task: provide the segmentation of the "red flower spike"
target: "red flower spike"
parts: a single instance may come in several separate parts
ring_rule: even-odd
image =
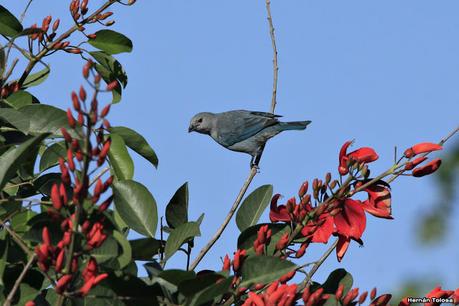
[[[276,244],[275,249],[278,250],[282,250],[286,248],[288,246],[289,242],[289,233],[284,233],[286,234],[283,234]]]
[[[69,148],[67,151],[67,158],[68,164],[70,171],[74,172],[75,170],[75,164],[73,158],[73,153],[71,149]]]
[[[301,186],[298,192],[299,197],[301,198],[307,193],[308,189],[308,181],[305,181]]]
[[[308,300],[310,296],[310,288],[308,284],[304,290],[302,294],[302,299],[305,304]]]
[[[304,255],[309,244],[309,242],[304,242],[300,245],[302,246],[296,251],[295,256],[297,258],[299,258],[303,256]]]
[[[82,113],[78,113],[78,117],[77,121],[78,119],[78,123],[81,127],[84,123],[84,117]]]
[[[347,305],[349,304],[358,296],[359,290],[358,288],[354,288],[349,291],[344,298],[342,303],[343,305]]]
[[[69,172],[67,167],[66,167],[62,169],[61,179],[64,184],[69,185],[70,183],[70,177]]]
[[[74,109],[78,112],[80,112],[81,108],[81,106],[77,95],[76,92],[72,91],[71,96]]]
[[[416,168],[412,171],[412,175],[415,177],[420,177],[434,173],[441,165],[442,161],[440,158],[437,158],[435,159],[423,166]]]
[[[337,289],[335,293],[336,298],[338,301],[341,300],[344,290],[344,284],[340,284]]]
[[[111,104],[107,104],[102,110],[100,114],[101,118],[103,118],[108,115],[108,114],[110,110]]]
[[[411,170],[426,160],[427,160],[427,157],[423,156],[421,156],[412,161],[406,163],[405,167],[403,168],[406,170]]]
[[[56,31],[58,28],[60,23],[60,19],[56,19],[54,23],[53,22],[52,31],[55,32],[56,32]]]
[[[55,289],[58,294],[60,294],[65,291],[65,290],[69,284],[72,279],[73,275],[69,274],[62,276],[58,281],[56,285]]]
[[[56,210],[60,210],[61,209],[63,204],[61,200],[61,198],[57,184],[53,184],[52,188],[51,189],[51,198],[53,205],[53,206]]]
[[[62,269],[64,262],[65,250],[63,249],[62,248],[58,255],[56,260],[55,269],[58,274]]]
[[[62,128],[60,129],[63,136],[66,142],[69,144],[72,142],[72,138],[65,128]]]
[[[264,247],[266,247],[262,244],[260,245],[258,245],[255,249],[255,254],[259,256],[263,255],[264,253]]]
[[[94,284],[95,277],[90,277],[92,278],[88,279],[78,291],[81,296],[86,296],[92,288]]]
[[[27,301],[25,304],[25,306],[36,306],[36,303],[34,301],[30,300],[31,301]]]
[[[362,293],[359,298],[358,302],[359,304],[363,304],[365,301],[368,295],[368,291],[366,291]]]
[[[228,255],[225,255],[223,263],[223,267],[222,270],[224,271],[228,271],[230,270],[231,262],[231,261]]]
[[[233,270],[234,272],[238,272],[241,266],[243,260],[246,254],[246,251],[244,250],[240,250],[238,249],[235,254],[233,260]]]
[[[108,120],[104,119],[103,122],[104,127],[108,130],[112,129],[111,128],[111,126]]]
[[[368,194],[368,199],[362,203],[363,209],[374,216],[381,218],[392,219],[391,212],[391,195],[390,190],[388,185],[382,183],[380,184],[376,183],[366,188],[365,190]]]
[[[64,184],[61,183],[59,187],[59,191],[63,205],[67,204],[68,203],[68,199],[66,190]]]
[[[107,85],[106,89],[107,91],[111,91],[117,88],[118,86],[118,81],[115,80],[113,81],[108,84]]]
[[[42,239],[44,244],[48,246],[51,246],[51,241],[49,233],[48,227],[44,226],[46,227],[43,227],[42,232]]]
[[[108,273],[102,273],[95,277],[94,282],[94,286],[100,283],[100,282],[108,277]]]
[[[433,143],[427,142],[423,142],[425,143],[419,143],[407,149],[404,153],[405,157],[410,158],[411,158],[416,155],[423,153],[428,153],[439,150],[442,150],[443,148],[441,145]]]
[[[270,211],[269,215],[271,222],[290,222],[291,219],[289,214],[285,205],[281,205],[277,206],[277,202],[281,195],[279,194],[275,194],[277,195],[274,195],[271,201],[270,207]]]
[[[296,272],[295,270],[292,271],[287,273],[281,277],[279,278],[279,282],[281,283],[285,283],[292,279],[295,276]]]
[[[80,100],[84,102],[86,100],[87,96],[87,94],[83,86],[80,86],[79,92],[79,96]]]
[[[113,197],[113,195],[112,195],[99,206],[98,210],[101,214],[103,212],[108,208],[112,201]]]
[[[373,300],[374,300],[377,294],[377,288],[375,287],[371,290],[370,295],[370,299]]]
[[[269,295],[273,294],[277,289],[279,285],[279,281],[275,281],[270,284],[266,290],[266,294]]]
[[[392,296],[391,294],[383,294],[375,299],[370,305],[371,306],[383,306],[388,305],[388,303],[390,300]]]

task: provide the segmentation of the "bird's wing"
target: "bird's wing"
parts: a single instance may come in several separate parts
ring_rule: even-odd
[[[247,139],[267,127],[278,123],[277,116],[270,113],[259,112],[255,112],[244,110],[236,110],[218,114],[216,123],[217,131],[216,140],[221,144],[225,146],[229,146]]]

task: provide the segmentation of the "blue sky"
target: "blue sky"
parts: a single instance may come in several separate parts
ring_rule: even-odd
[[[417,142],[439,140],[458,125],[459,111],[459,25],[457,1],[287,1],[273,0],[272,7],[279,53],[279,83],[277,112],[289,120],[313,120],[305,132],[285,132],[268,143],[261,164],[261,169],[250,189],[269,183],[287,199],[295,194],[303,180],[323,177],[329,170],[336,176],[339,147],[347,140],[356,139],[356,146],[370,146],[376,149],[381,158],[370,167],[375,175],[391,166],[394,146],[404,149]],[[202,237],[196,240],[195,255],[220,224],[248,173],[249,156],[225,150],[206,136],[186,133],[190,118],[200,111],[224,111],[234,109],[269,110],[272,81],[272,51],[268,31],[264,1],[140,1],[131,8],[115,6],[116,29],[130,37],[134,44],[134,52],[117,56],[128,73],[129,83],[122,102],[111,109],[111,125],[125,125],[143,134],[155,149],[160,161],[158,171],[135,156],[135,179],[146,185],[157,199],[160,214],[176,189],[186,181],[190,182],[190,217],[196,219],[203,211]],[[415,221],[425,211],[429,211],[438,195],[431,177],[420,179],[403,177],[392,184],[394,221],[368,217],[363,249],[353,244],[340,264],[333,255],[316,274],[317,280],[323,280],[334,268],[343,267],[353,274],[356,286],[369,290],[374,286],[387,291],[395,290],[407,277],[422,278],[452,288],[459,284],[459,249],[456,242],[459,229],[456,222],[444,243],[429,249],[417,246],[414,235]],[[64,54],[49,59],[53,69],[47,81],[32,92],[43,102],[61,107],[69,106],[69,92],[81,85],[81,61],[75,56]],[[200,268],[220,269],[220,257],[235,250],[238,231],[233,221]],[[50,14],[68,20],[67,1],[53,1],[52,7],[35,0],[24,22],[29,25]],[[26,1],[5,0],[1,3],[16,13],[20,12]],[[320,256],[323,246],[311,246],[305,261],[314,261]],[[180,255],[169,266],[183,268]],[[92,0],[90,8],[103,2]]]

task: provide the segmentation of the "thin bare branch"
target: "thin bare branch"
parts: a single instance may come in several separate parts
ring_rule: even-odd
[[[270,112],[274,113],[277,102],[278,70],[279,70],[278,65],[278,54],[275,36],[275,29],[274,29],[270,6],[271,2],[270,0],[266,0],[266,4],[267,16],[269,27],[272,46],[273,52],[273,79],[272,96]]]
[[[240,191],[229,212],[225,218],[222,225],[218,229],[214,235],[211,239],[206,245],[206,246],[202,248],[197,257],[190,266],[189,270],[194,270],[200,262],[210,249],[220,237],[228,224],[232,218],[238,207],[250,184],[257,173],[259,167],[254,166],[251,169],[248,177],[244,183]]]
[[[36,259],[36,254],[33,254],[28,261],[26,265],[21,273],[17,279],[13,287],[3,305],[6,306],[10,306],[13,300],[14,296],[18,289],[22,281],[26,275],[28,271],[32,266],[32,265]]]

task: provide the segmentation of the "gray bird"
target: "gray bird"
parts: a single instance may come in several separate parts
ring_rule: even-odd
[[[282,116],[271,114],[272,113],[243,110],[234,110],[229,112],[216,113],[204,112],[196,114],[191,120],[188,132],[196,131],[196,132],[209,135],[218,143],[229,150],[246,153],[252,156],[250,166],[258,166],[259,161],[265,145],[268,140],[284,130],[304,130],[311,121],[280,122],[277,118]]]

